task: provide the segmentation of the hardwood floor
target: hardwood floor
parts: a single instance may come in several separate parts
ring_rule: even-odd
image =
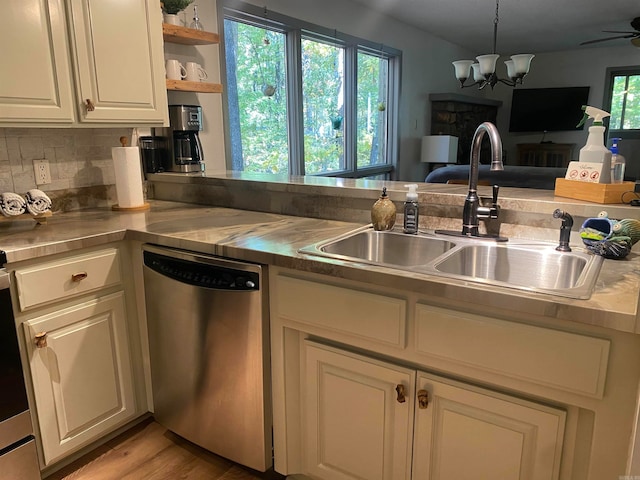
[[[45,480],[204,480],[278,480],[286,478],[274,472],[261,473],[242,467],[205,450],[168,431],[150,418],[50,476]]]

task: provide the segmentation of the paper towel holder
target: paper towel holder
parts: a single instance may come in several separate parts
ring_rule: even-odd
[[[112,211],[130,212],[143,211],[150,209],[150,205],[147,201],[139,205],[128,207],[123,207],[117,204],[112,205]],[[119,139],[121,147],[126,147],[128,143],[128,140],[126,136],[121,136]]]

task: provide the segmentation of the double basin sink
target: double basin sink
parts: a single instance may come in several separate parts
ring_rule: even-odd
[[[369,227],[363,227],[344,235],[302,248],[299,252],[341,260],[376,265],[430,275],[439,276],[528,291],[581,299],[589,298],[593,290],[603,261],[602,257],[580,250],[561,252],[555,250],[557,244],[513,239],[506,242],[495,242],[465,237],[420,233],[416,235],[405,234],[398,231],[376,231]]]

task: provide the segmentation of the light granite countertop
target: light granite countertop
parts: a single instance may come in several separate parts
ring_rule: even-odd
[[[623,261],[605,260],[594,292],[589,300],[578,300],[497,287],[488,287],[480,284],[386,268],[303,255],[297,252],[301,247],[342,234],[362,226],[361,222],[340,221],[181,203],[171,201],[153,200],[149,211],[123,213],[101,208],[54,214],[44,226],[27,219],[0,223],[0,247],[6,254],[8,266],[20,261],[99,245],[126,239],[195,251],[242,260],[317,273],[420,293],[436,304],[475,312],[515,318],[542,318],[593,325],[631,333],[640,333],[637,323],[640,288],[640,255],[633,252]],[[463,306],[459,298],[465,298]]]

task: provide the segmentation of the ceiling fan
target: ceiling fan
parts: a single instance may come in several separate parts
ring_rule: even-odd
[[[605,33],[616,33],[621,35],[587,41],[580,43],[580,45],[584,45],[607,41],[617,39],[630,38],[633,45],[640,48],[640,17],[636,17],[629,23],[634,30],[635,31],[602,31]]]

